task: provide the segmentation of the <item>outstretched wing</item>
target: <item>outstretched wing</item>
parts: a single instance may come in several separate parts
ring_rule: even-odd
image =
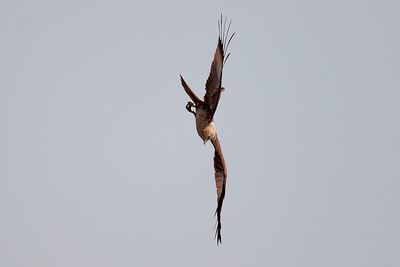
[[[229,30],[231,25],[230,21],[228,27],[226,27],[226,16],[224,22],[223,21],[222,14],[219,22],[218,20],[219,32],[219,36],[217,46],[212,64],[209,76],[206,82],[206,93],[204,97],[204,100],[208,107],[210,112],[209,113],[210,115],[209,120],[212,120],[218,104],[221,94],[222,90],[222,77],[223,69],[224,65],[230,54],[226,54],[229,44],[235,34],[235,33],[229,36]]]
[[[187,84],[181,75],[180,74],[181,83],[185,91],[192,100],[196,105],[201,102],[202,102],[191,89]]]
[[[216,134],[211,140],[215,150],[214,153],[214,160],[215,180],[217,192],[217,208],[215,213],[217,216],[217,222],[216,231],[215,236],[216,234],[217,244],[221,242],[221,215],[222,207],[225,195],[226,184],[227,176],[227,170],[224,158],[218,137]]]

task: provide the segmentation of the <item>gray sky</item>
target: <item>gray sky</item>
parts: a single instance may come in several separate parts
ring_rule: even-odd
[[[0,5],[0,217],[0,266],[7,266],[275,266],[399,266],[400,229],[400,124],[400,60],[399,3],[394,1],[249,1],[240,3],[207,1],[180,1],[136,3],[132,1],[3,1]],[[217,127],[229,170],[227,194],[223,212],[223,245],[217,247],[214,240],[214,211],[216,206],[211,143],[204,147],[195,130],[193,116],[184,110],[188,98],[179,84],[179,73],[202,96],[217,39],[217,21],[221,11],[233,20],[232,29],[238,33],[231,44],[231,57],[226,65],[223,82],[226,89],[216,114]]]

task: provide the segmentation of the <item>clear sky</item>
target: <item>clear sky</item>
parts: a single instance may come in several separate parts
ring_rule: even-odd
[[[400,123],[400,21],[398,1],[161,1],[6,1],[0,4],[0,266],[60,267],[115,266],[305,266],[363,266],[400,266]],[[217,41],[217,21],[221,12],[228,15],[237,34],[231,44],[231,56],[225,68],[223,85],[225,89],[215,118],[229,173],[226,199],[223,211],[223,244],[217,247],[214,237],[216,198],[212,162],[212,144],[204,145],[196,133],[193,116],[184,109],[188,98],[179,84],[180,73],[201,97]]]

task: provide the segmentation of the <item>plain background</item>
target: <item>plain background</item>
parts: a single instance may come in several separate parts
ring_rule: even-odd
[[[0,10],[0,266],[246,266],[400,266],[400,126],[399,122],[400,108],[400,5],[398,1],[232,1],[219,2],[212,1],[1,1]],[[223,83],[226,88],[217,111],[215,120],[229,170],[227,194],[223,212],[223,245],[216,246],[214,236],[216,197],[212,164],[212,144],[204,146],[195,129],[193,116],[184,109],[188,98],[179,84],[180,73],[201,97],[217,41],[217,21],[221,12],[228,15],[237,34],[231,44],[231,56],[226,66]]]

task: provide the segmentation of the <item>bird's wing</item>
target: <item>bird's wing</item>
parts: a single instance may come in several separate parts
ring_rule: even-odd
[[[215,213],[217,217],[216,235],[217,243],[221,243],[221,215],[222,207],[225,195],[226,184],[227,176],[227,169],[222,151],[219,140],[217,135],[210,139],[215,149],[214,154],[214,160],[215,180],[217,192],[217,208]]]
[[[224,65],[230,54],[226,54],[229,44],[233,37],[235,33],[229,36],[229,32],[231,21],[226,28],[226,17],[223,24],[222,14],[221,18],[218,22],[219,30],[219,36],[216,50],[214,56],[213,62],[212,62],[209,76],[206,82],[206,93],[204,97],[204,100],[208,107],[210,112],[209,113],[210,115],[209,120],[212,120],[218,104],[222,91],[222,77],[223,69]]]
[[[200,102],[202,102],[190,88],[185,81],[181,75],[180,74],[181,82],[181,83],[185,91],[196,105]]]

